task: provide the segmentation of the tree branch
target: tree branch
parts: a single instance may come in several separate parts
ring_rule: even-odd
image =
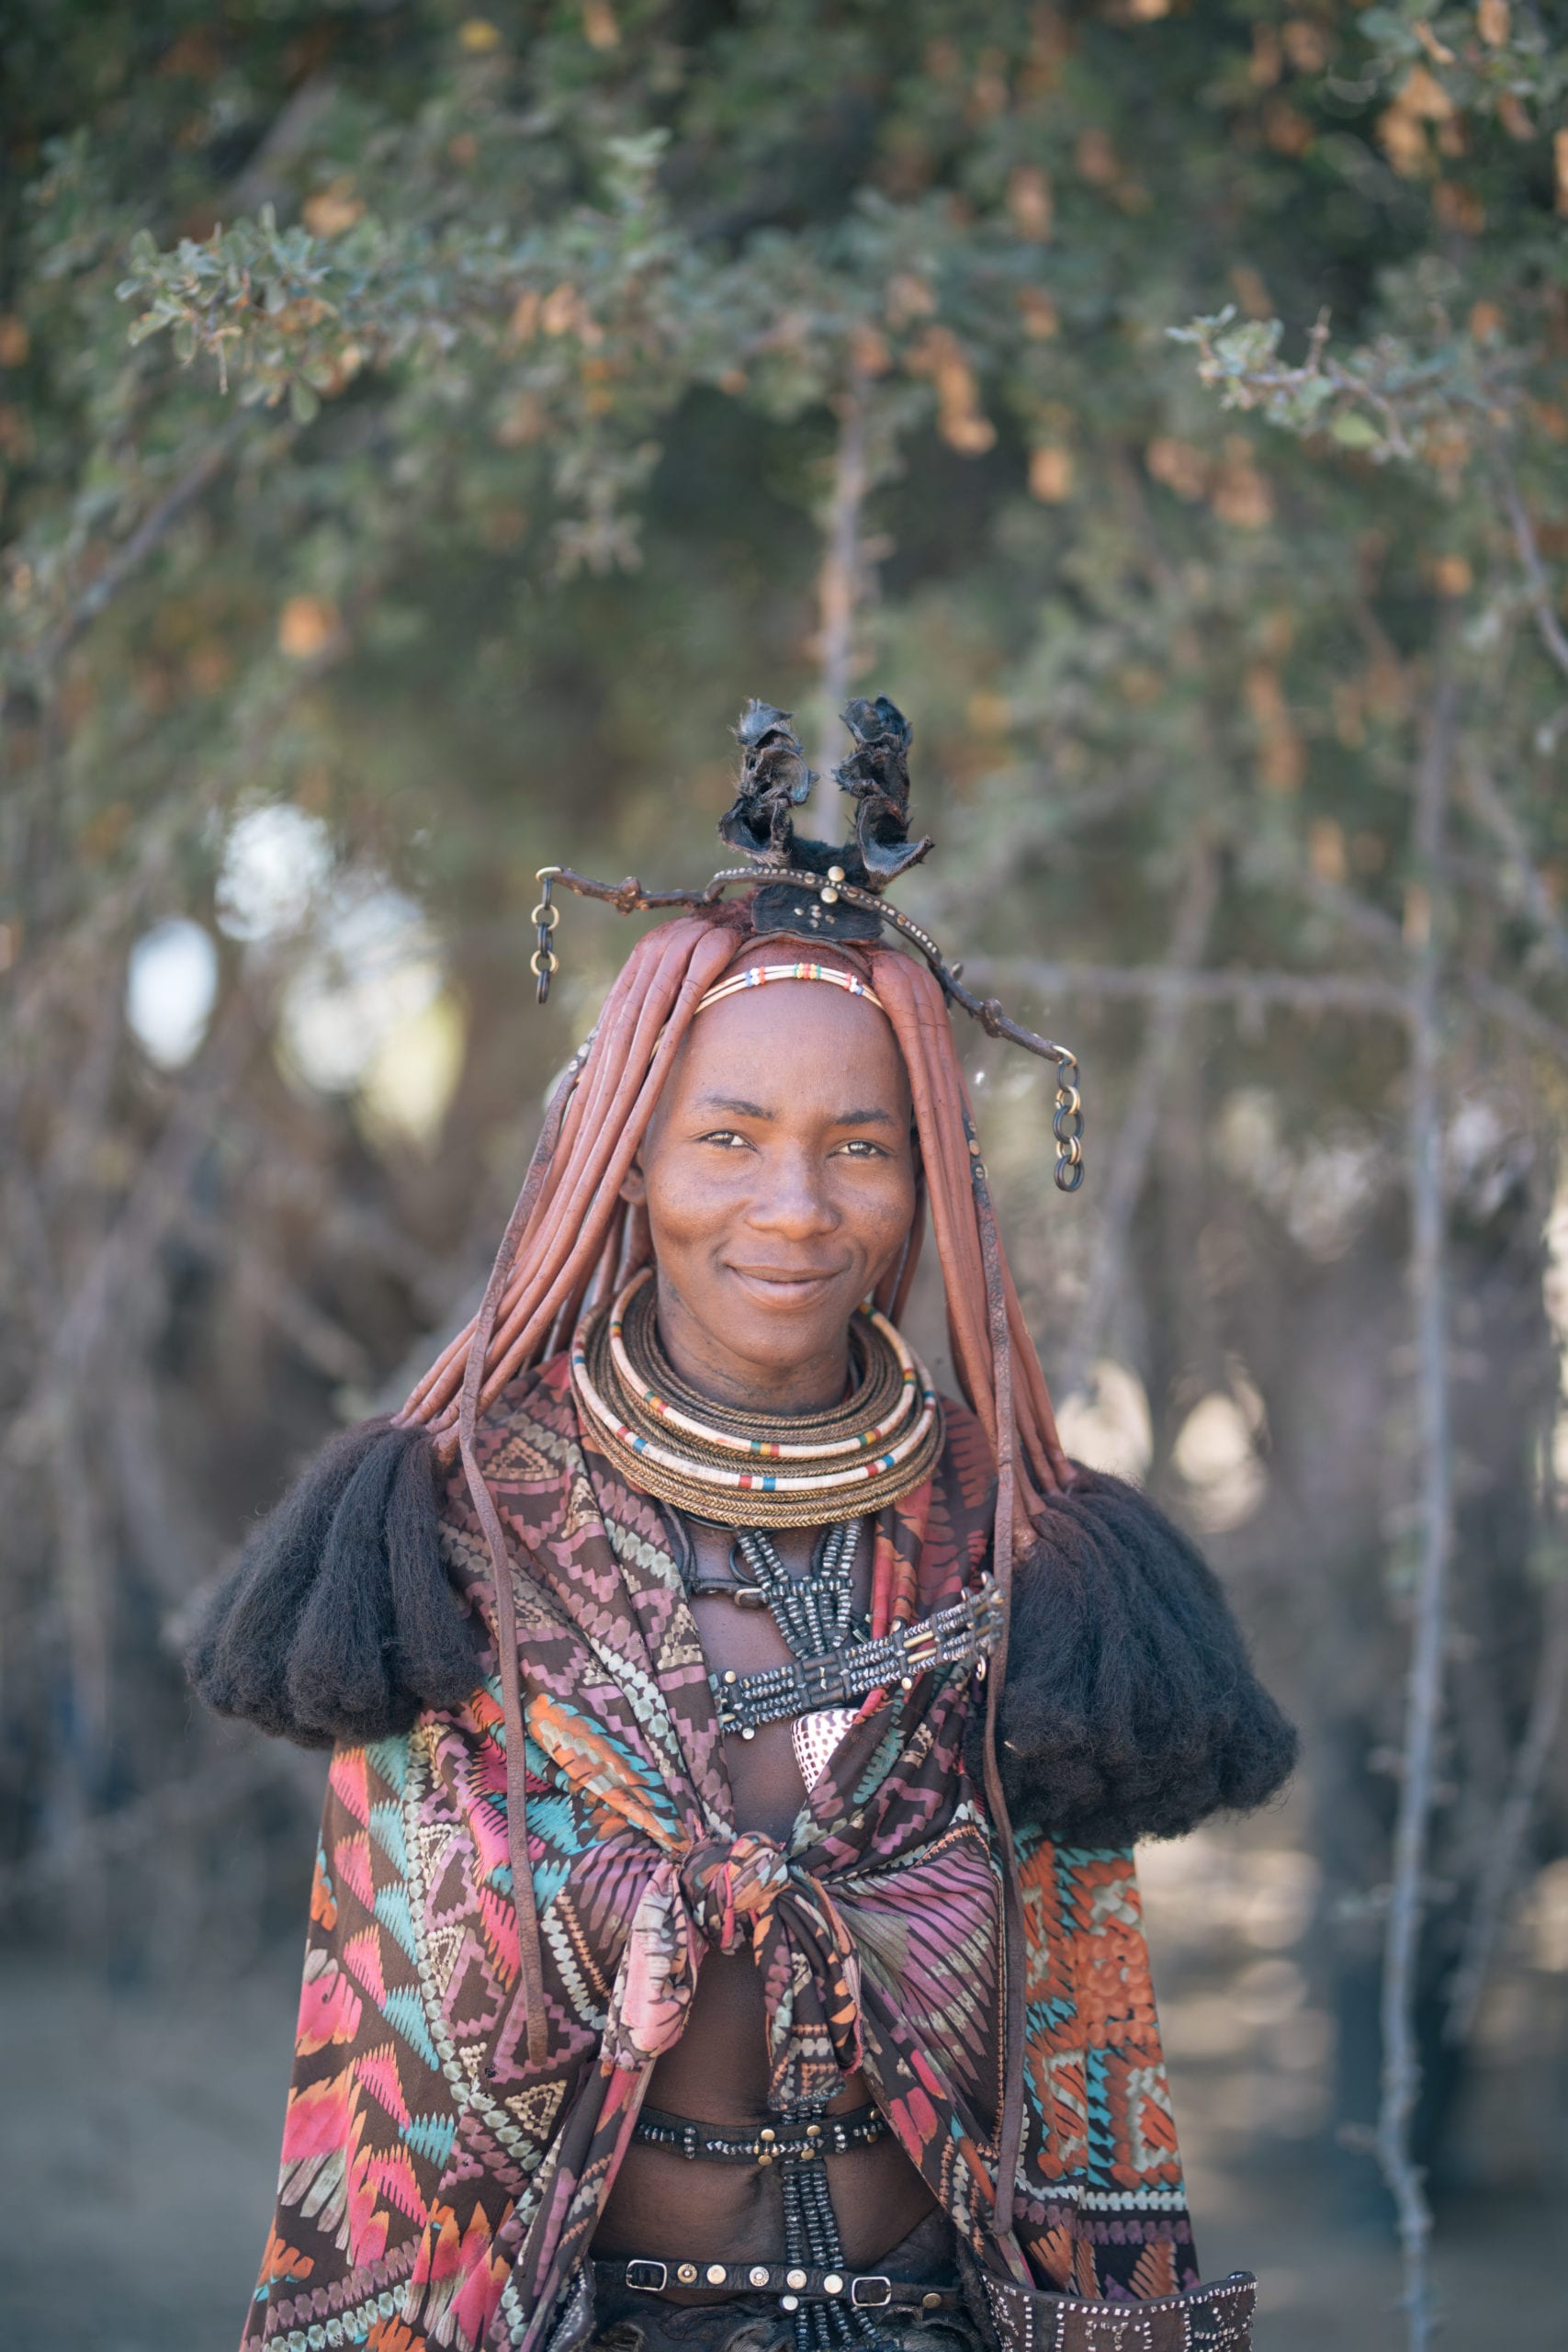
[[[1113,1000],[1173,1000],[1181,1004],[1233,1004],[1244,1010],[1261,1010],[1271,1006],[1307,1012],[1336,1012],[1380,1015],[1404,1021],[1409,1018],[1408,991],[1382,980],[1242,968],[1184,970],[1168,963],[1153,967],[1055,963],[1029,957],[983,956],[967,960],[966,977],[989,984],[1035,990],[1045,996],[1082,996]]]
[[[36,660],[39,672],[47,677],[139,570],[181,516],[201,499],[224,469],[240,437],[242,427],[237,420],[219,433],[105,563],[65,619],[42,643]]]
[[[1568,1029],[1514,990],[1479,972],[1465,969],[1453,975],[1455,982],[1478,1007],[1559,1057],[1568,1060]],[[1307,896],[1370,944],[1390,952],[1401,944],[1401,929],[1393,918],[1338,886],[1311,876],[1303,877],[1302,887]]]
[[[213,1120],[241,1074],[243,1059],[254,1036],[255,1009],[243,993],[234,997],[220,1019],[195,1074],[186,1080],[157,1142],[138,1173],[118,1216],[93,1254],[63,1305],[50,1344],[0,1446],[0,1466],[25,1463],[83,1384],[87,1362],[120,1303],[124,1287],[138,1281],[186,1196],[192,1179],[213,1137]]]
[[[1518,878],[1526,909],[1558,962],[1568,969],[1568,931],[1560,919],[1549,888],[1533,861],[1524,831],[1494,778],[1472,757],[1465,765],[1465,791],[1472,808],[1492,834]]]
[[[1559,668],[1568,676],[1568,636],[1557,613],[1551,582],[1540,552],[1531,521],[1514,474],[1506,458],[1499,451],[1495,458],[1496,477],[1524,574],[1529,605],[1543,645]]]
[[[1477,1007],[1562,1059],[1568,1060],[1568,1028],[1548,1016],[1525,999],[1481,973],[1465,972],[1459,982]]]
[[[1076,836],[1135,807],[1167,781],[1164,768],[1153,764],[1122,772],[1111,781],[1070,796],[1063,793],[1060,780],[1048,760],[1021,763],[997,771],[993,783],[1006,816],[995,829],[982,821],[976,827],[978,842],[943,841],[943,867],[939,876],[928,866],[919,868],[918,904],[909,908],[928,928],[980,915],[1008,886],[1027,879],[1033,861],[1055,854],[1069,858],[1077,854]],[[989,812],[977,801],[976,814],[982,819]],[[971,969],[979,970],[982,959],[971,959]]]
[[[319,70],[310,75],[290,94],[258,145],[227,190],[227,217],[231,219],[256,210],[263,202],[278,199],[285,192],[288,169],[300,157],[340,94],[338,84],[333,77]]]
[[[1380,952],[1389,954],[1399,952],[1403,941],[1400,926],[1393,917],[1340,884],[1308,870],[1296,876],[1302,893],[1314,904],[1338,922],[1344,929]]]

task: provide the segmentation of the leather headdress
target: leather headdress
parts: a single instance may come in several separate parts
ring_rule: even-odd
[[[553,936],[558,922],[554,886],[613,905],[621,912],[714,906],[731,885],[751,885],[740,937],[790,937],[818,946],[876,944],[886,928],[918,948],[948,998],[987,1030],[1055,1064],[1058,1078],[1053,1128],[1057,1147],[1055,1180],[1061,1191],[1075,1192],[1083,1180],[1082,1122],[1077,1058],[1070,1050],[1014,1023],[995,998],[979,999],[961,984],[962,964],[950,964],[930,934],[880,896],[890,881],[925,858],[934,845],[930,836],[909,841],[909,721],[886,695],[852,700],[841,715],[855,746],[832,774],[854,808],[851,837],[836,847],[796,833],[793,812],[807,802],[817,779],[790,725],[792,714],[755,698],[747,703],[735,731],[742,752],[737,796],[718,825],[719,835],[752,863],[721,870],[697,889],[649,890],[635,876],[611,885],[552,865],[537,871],[543,895],[534,912],[538,942],[532,960],[540,1004],[547,1002],[557,962]]]

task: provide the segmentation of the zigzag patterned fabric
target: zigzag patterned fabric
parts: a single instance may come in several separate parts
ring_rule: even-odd
[[[704,1951],[750,1951],[764,1977],[774,2104],[829,2096],[860,2066],[896,2134],[983,2267],[1031,2285],[1126,2301],[1168,2293],[1197,2280],[1131,1854],[1061,1850],[1033,1830],[1018,1836],[1027,1928],[1027,2113],[1012,2233],[990,2236],[999,2067],[1001,1860],[962,1754],[972,1670],[948,1669],[868,1700],[808,1794],[784,1845],[738,1830],[700,1641],[658,1507],[623,1484],[579,1431],[564,1357],[514,1383],[482,1424],[481,1462],[510,1535],[525,1689],[530,1848],[544,1946],[550,2035],[546,2063],[530,2065],[507,1852],[503,1721],[493,1675],[460,1711],[425,1713],[408,1736],[335,1752],[322,1820],[276,2215],[243,2343],[293,2351],[356,2345],[376,2352],[576,2352],[592,2328],[583,2260],[656,2061],[682,2033]],[[970,1414],[947,1404],[947,1444],[934,1477],[876,1521],[873,1629],[926,1614],[977,1579],[985,1562],[993,1493],[984,1441]],[[494,1640],[486,1546],[458,1472],[442,1513],[447,1568]]]

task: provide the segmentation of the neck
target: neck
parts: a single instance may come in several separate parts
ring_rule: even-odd
[[[690,1317],[678,1300],[671,1298],[660,1283],[657,1306],[660,1340],[672,1368],[691,1388],[714,1401],[737,1409],[753,1408],[771,1414],[806,1414],[829,1409],[843,1399],[849,1376],[849,1338],[847,1326],[832,1345],[795,1363],[754,1363],[735,1354]]]

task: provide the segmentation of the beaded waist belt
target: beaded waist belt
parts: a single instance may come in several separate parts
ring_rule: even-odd
[[[657,2295],[680,2287],[727,2290],[732,2294],[752,2291],[777,2294],[782,2311],[795,2312],[802,2303],[837,2304],[863,2311],[897,2307],[930,2312],[958,2310],[961,2299],[955,2289],[896,2279],[883,2274],[860,2274],[807,2264],[671,2261],[655,2258],[594,2259],[593,2267],[597,2283]]]
[[[774,2163],[803,2163],[874,2143],[887,2134],[888,2126],[875,2107],[869,2103],[857,2109],[811,2121],[781,2118],[767,2126],[730,2130],[644,2106],[632,2135],[637,2143],[675,2150],[689,2159],[769,2166]]]
[[[934,1668],[976,1662],[979,1672],[1001,1635],[1004,1605],[993,1580],[988,1580],[916,1623],[896,1625],[889,1634],[745,1676],[732,1669],[709,1677],[721,1730],[748,1739],[762,1725],[859,1699],[876,1688],[911,1690],[916,1677]]]
[[[1031,2290],[1012,2279],[987,2275],[983,2282],[1000,2352],[1250,2352],[1257,2282],[1250,2273],[1234,2272],[1222,2280],[1191,2288],[1179,2294],[1119,2303]]]

